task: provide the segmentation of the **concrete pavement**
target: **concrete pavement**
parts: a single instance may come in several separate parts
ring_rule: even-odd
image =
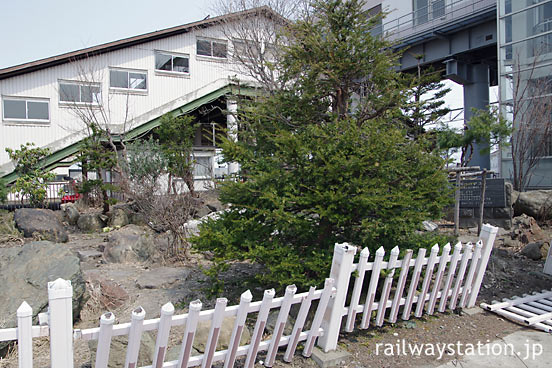
[[[472,350],[467,346],[462,349],[462,355],[458,354],[458,358],[445,364],[438,366],[438,368],[457,368],[461,367],[470,368],[541,368],[549,367],[552,368],[552,334],[534,330],[526,329],[511,334],[501,339],[477,346]]]

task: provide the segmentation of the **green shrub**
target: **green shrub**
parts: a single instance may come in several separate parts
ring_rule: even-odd
[[[6,148],[9,157],[15,164],[15,170],[18,176],[15,182],[11,187],[11,192],[21,195],[21,201],[26,197],[33,206],[44,207],[47,196],[47,181],[54,179],[54,174],[43,169],[41,165],[42,160],[49,154],[49,149],[43,148],[35,147],[33,143],[28,143],[15,150]]]
[[[393,68],[396,57],[383,39],[370,37],[369,29],[375,24],[363,13],[361,1],[328,0],[314,2],[317,17],[291,24],[288,38],[291,44],[285,51],[278,72],[285,88],[258,98],[250,103],[241,100],[238,120],[241,125],[238,143],[227,140],[222,144],[226,160],[240,162],[239,180],[223,182],[220,192],[221,200],[233,206],[219,218],[202,224],[200,235],[192,240],[197,249],[213,251],[216,265],[208,272],[213,278],[233,260],[253,261],[265,266],[267,270],[256,277],[268,286],[295,284],[302,287],[321,284],[328,275],[334,244],[348,242],[374,251],[382,245],[388,250],[397,245],[408,247],[413,240],[416,246],[426,246],[415,233],[423,220],[437,217],[450,199],[442,158],[431,152],[422,138],[416,140],[408,138],[403,122],[407,104],[407,88]]]

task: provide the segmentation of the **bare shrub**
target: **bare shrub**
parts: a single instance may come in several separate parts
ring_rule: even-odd
[[[189,188],[189,181],[172,177],[170,181],[166,156],[158,142],[151,139],[146,141],[132,143],[128,145],[129,156],[128,161],[128,169],[129,184],[127,188],[127,194],[134,202],[135,206],[144,217],[149,226],[157,232],[169,232],[169,243],[165,251],[165,257],[183,257],[187,259],[189,255],[189,249],[186,239],[188,234],[185,225],[192,218],[201,202]]]

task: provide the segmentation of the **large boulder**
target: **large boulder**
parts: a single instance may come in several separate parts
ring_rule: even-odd
[[[106,224],[101,215],[97,213],[87,213],[85,214],[81,214],[78,219],[77,225],[80,230],[84,232],[99,232],[104,228]]]
[[[113,228],[116,228],[123,227],[129,224],[129,218],[127,214],[124,209],[120,208],[113,208],[111,212],[108,214],[109,218],[108,221],[108,225]]]
[[[117,204],[113,206],[111,212],[114,213],[117,211],[122,210],[126,215],[128,223],[137,225],[142,226],[146,226],[147,222],[143,215],[140,211],[137,205],[133,202],[129,202],[127,203],[123,203]],[[112,226],[114,225],[109,225]],[[120,225],[123,226],[125,225]]]
[[[528,258],[534,260],[538,260],[542,258],[541,249],[542,243],[538,242],[533,242],[535,243],[530,243],[525,246],[520,252],[521,255],[523,255]]]
[[[78,210],[77,206],[73,203],[66,203],[61,205],[61,208],[64,214],[65,218],[69,224],[74,226],[77,225],[78,220],[80,216],[79,210]]]
[[[40,209],[22,208],[15,211],[14,218],[17,228],[22,231],[25,237],[32,237],[37,236],[42,240],[48,240],[56,242],[68,242],[68,235],[64,227],[57,217],[54,212],[48,209]]]
[[[21,233],[17,229],[15,224],[13,212],[6,211],[4,210],[0,210],[0,237],[4,236],[21,237]]]
[[[85,301],[85,284],[78,257],[64,246],[48,241],[29,242],[22,247],[0,248],[0,294],[2,298],[0,305],[0,321],[5,322],[5,328],[16,327],[16,312],[21,303],[25,300],[32,308],[34,318],[39,313],[45,311],[48,305],[47,282],[60,278],[71,281],[73,289],[73,318],[77,318]],[[0,343],[0,351],[5,348],[8,344]]]
[[[152,262],[160,259],[161,256],[155,244],[153,233],[148,228],[144,228],[136,225],[131,224],[117,230],[110,232],[107,238],[107,243],[104,249],[104,257],[108,262],[117,263]]]
[[[521,192],[514,204],[514,211],[516,216],[524,214],[535,218],[544,219],[549,217],[552,213],[552,190],[535,190],[533,191]]]
[[[527,216],[526,214],[513,218],[512,225],[511,238],[518,241],[523,244],[527,244],[533,242],[548,240],[546,235],[537,223],[533,217]]]

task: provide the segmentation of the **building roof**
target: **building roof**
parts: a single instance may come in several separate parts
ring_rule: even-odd
[[[97,55],[148,42],[188,32],[200,28],[205,28],[226,22],[234,19],[252,15],[257,15],[261,14],[271,18],[284,19],[267,6],[255,8],[206,19],[153,32],[127,38],[58,55],[6,68],[0,69],[0,80],[62,64],[67,63]]]

